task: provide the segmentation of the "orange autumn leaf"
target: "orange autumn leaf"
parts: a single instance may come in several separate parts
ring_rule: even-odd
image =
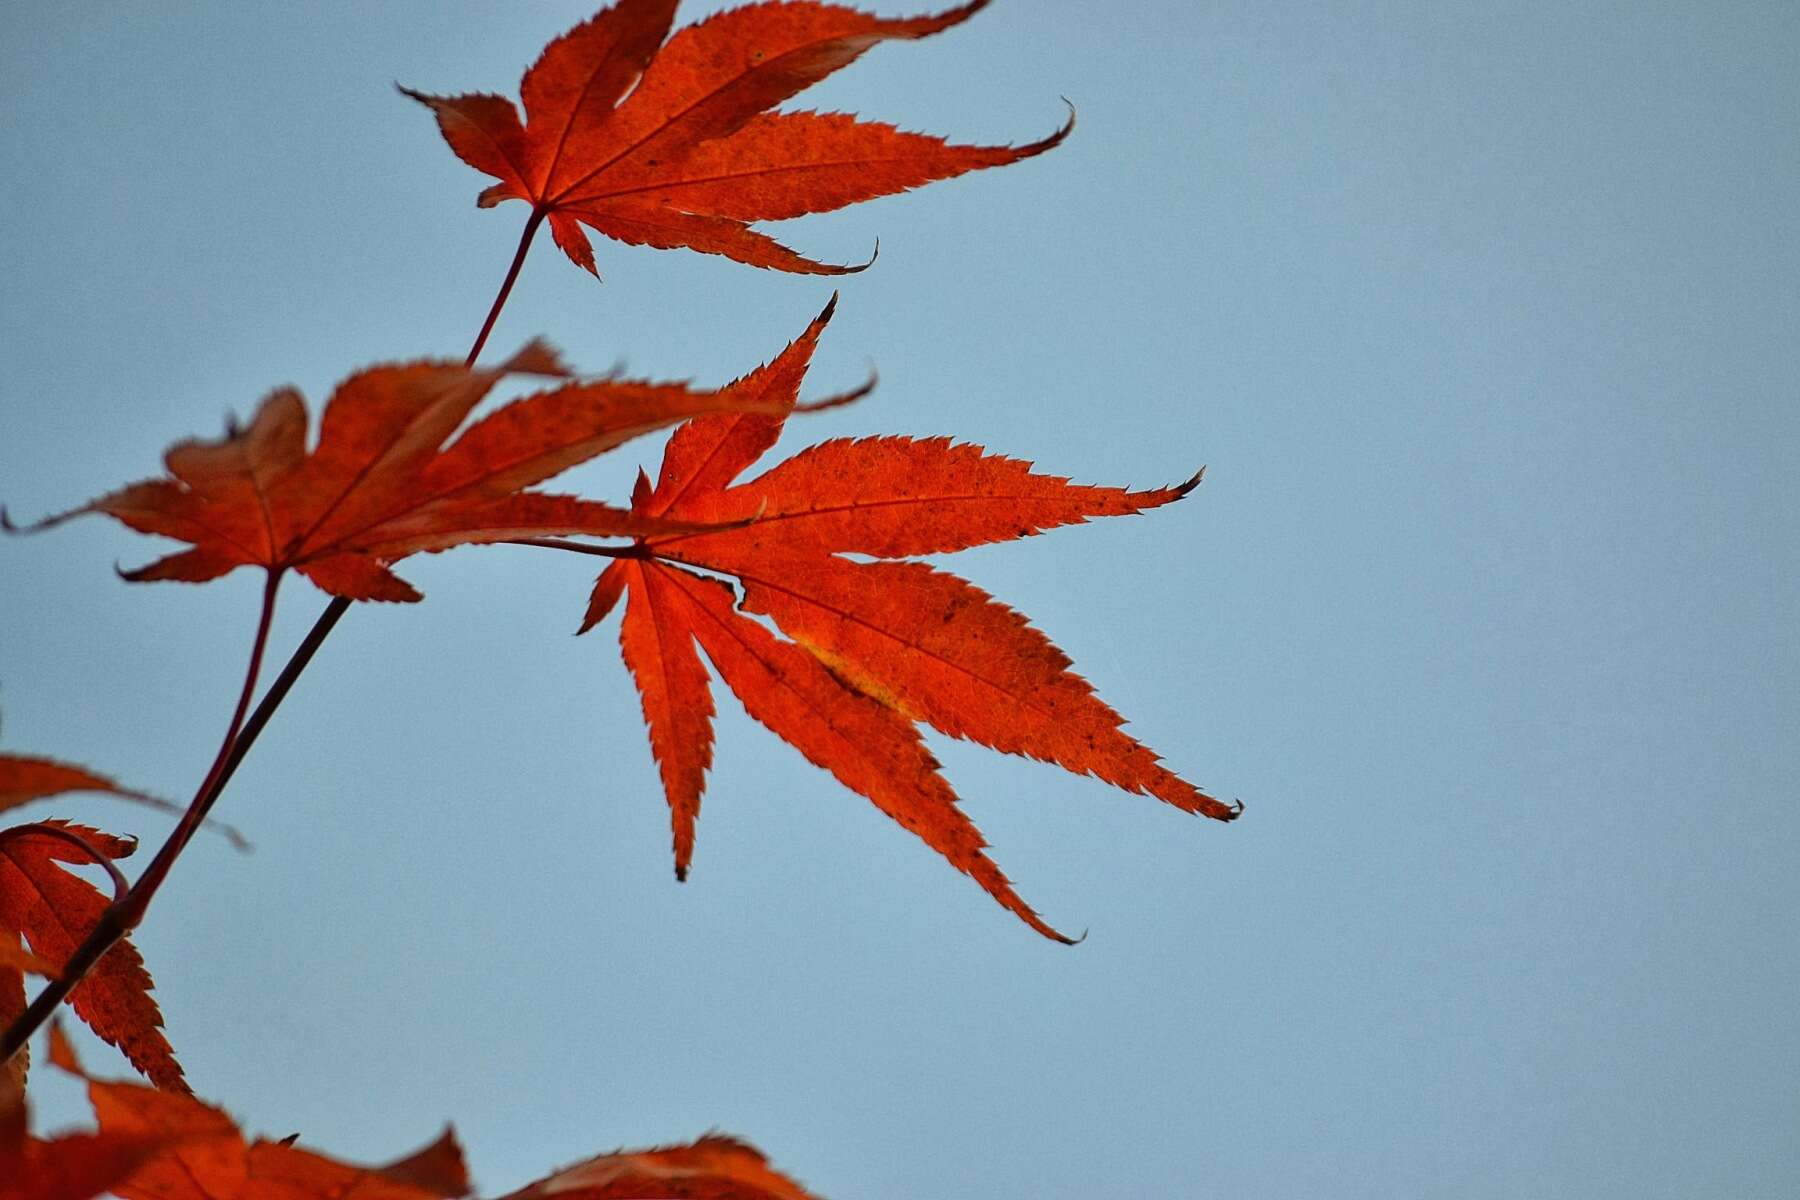
[[[314,447],[307,449],[307,411],[298,392],[281,388],[265,399],[248,425],[215,442],[180,442],[164,456],[169,476],[136,483],[30,527],[39,530],[84,513],[106,513],[133,529],[189,542],[193,547],[124,574],[128,580],[206,581],[248,564],[277,573],[293,568],[332,595],[354,600],[416,601],[420,594],[388,569],[392,562],[418,552],[546,535],[630,536],[693,526],[644,517],[578,497],[525,490],[630,439],[698,414],[741,406],[733,395],[670,384],[613,379],[574,381],[518,399],[476,422],[445,444],[496,383],[513,374],[561,376],[568,374],[549,348],[534,342],[496,368],[476,369],[437,360],[368,368],[342,382],[325,408]]]
[[[104,793],[165,812],[179,815],[182,809],[166,799],[121,786],[108,777],[74,765],[43,757],[0,754],[0,810],[10,809],[41,799],[70,792],[90,791]],[[208,820],[207,826],[218,830],[240,849],[248,849],[248,844],[240,833],[231,826]],[[0,956],[6,952],[0,947]]]
[[[136,842],[57,820],[0,832],[0,939],[17,945],[21,935],[36,958],[61,967],[111,903],[105,894],[63,864],[88,864],[94,860],[82,845],[109,859],[125,858],[135,850]],[[121,938],[70,993],[69,1001],[77,1016],[105,1040],[120,1049],[135,1067],[160,1088],[184,1092],[187,1085],[162,1028],[162,1014],[151,994],[153,984],[135,947]],[[0,1016],[10,1023],[24,1008],[19,966],[0,965]]]
[[[22,1106],[13,1120],[0,1119],[0,1200],[88,1200],[105,1189],[124,1200],[454,1200],[469,1193],[469,1182],[461,1149],[450,1130],[422,1149],[395,1162],[372,1167],[347,1164],[283,1140],[247,1139],[229,1115],[188,1095],[160,1091],[131,1082],[96,1080],[83,1069],[60,1026],[51,1026],[49,1058],[53,1064],[85,1081],[99,1129],[43,1142],[25,1135]],[[646,1200],[651,1197],[684,1197],[690,1200],[819,1200],[793,1180],[772,1168],[758,1150],[737,1138],[714,1133],[688,1144],[615,1151],[569,1166],[508,1195],[502,1200]]]
[[[152,1157],[173,1143],[166,1135],[92,1131],[70,1132],[46,1139],[30,1135],[22,1075],[0,1070],[0,1200],[86,1200],[114,1188]]]
[[[756,266],[801,273],[841,273],[862,268],[816,263],[751,228],[749,224],[821,212],[1042,153],[1068,136],[1073,120],[1043,140],[1015,147],[966,146],[837,113],[768,111],[886,40],[917,40],[961,23],[987,4],[980,0],[934,15],[894,19],[809,0],[758,3],[721,13],[670,34],[677,0],[621,0],[549,43],[520,83],[524,121],[508,98],[483,93],[442,97],[401,89],[433,110],[447,143],[466,164],[499,180],[480,194],[481,207],[516,198],[531,204],[534,222],[547,216],[556,242],[575,263],[594,273],[594,253],[581,225],[625,243],[711,252]]]
[[[54,976],[57,970],[56,964],[29,950],[14,940],[0,939],[0,969],[9,968],[18,972],[35,974],[47,977]],[[24,1007],[21,1002],[15,1011],[9,1014],[6,1019],[16,1015]],[[9,1006],[0,1001],[0,1012],[5,1012]]]
[[[10,1151],[0,1145],[0,1200],[85,1200],[109,1192],[157,1150],[159,1143],[138,1138],[75,1133],[48,1139],[26,1138]]]
[[[166,802],[120,786],[109,778],[86,769],[47,758],[0,754],[0,810],[14,808],[38,799],[74,791],[96,791],[161,807],[166,806]]]
[[[282,1141],[247,1140],[229,1115],[188,1095],[158,1090],[130,1082],[95,1080],[83,1070],[60,1027],[51,1027],[50,1062],[86,1081],[99,1129],[89,1137],[150,1146],[153,1150],[103,1186],[122,1200],[447,1200],[467,1194],[469,1186],[461,1150],[450,1130],[424,1148],[393,1163],[374,1167],[348,1164]],[[90,1195],[51,1190],[48,1171],[26,1177],[18,1192],[23,1200],[83,1200]]]
[[[563,1169],[500,1200],[645,1200],[654,1196],[686,1200],[818,1200],[792,1179],[770,1167],[764,1155],[753,1147],[728,1135],[710,1134],[690,1144],[609,1153]]]
[[[1121,729],[1123,718],[1098,698],[1062,652],[1022,617],[962,579],[914,561],[853,561],[846,553],[891,560],[1004,541],[1097,517],[1135,514],[1180,499],[1199,481],[1144,491],[1082,485],[948,439],[875,438],[815,445],[745,484],[734,481],[776,442],[829,311],[778,359],[733,387],[757,391],[766,411],[706,416],[683,425],[670,440],[656,484],[641,476],[632,505],[639,515],[708,523],[693,532],[648,536],[599,576],[582,629],[590,628],[624,597],[621,648],[636,685],[671,811],[677,877],[686,877],[711,752],[713,707],[702,653],[750,715],[911,831],[1044,936],[1069,941],[1039,919],[986,854],[984,842],[920,738],[919,724],[999,750],[1045,761],[1219,820],[1232,820],[1239,810],[1197,790]],[[741,597],[699,571],[736,578]],[[791,640],[781,640],[747,614],[766,616]]]
[[[118,1134],[75,1132],[43,1140],[26,1134],[21,1120],[12,1130],[0,1125],[0,1200],[86,1200],[112,1190],[167,1144],[162,1138]]]

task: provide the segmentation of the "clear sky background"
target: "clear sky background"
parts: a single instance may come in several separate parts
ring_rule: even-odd
[[[583,559],[502,547],[413,561],[425,605],[354,610],[269,730],[220,806],[258,845],[247,858],[208,838],[187,855],[138,937],[190,1079],[252,1127],[363,1160],[393,1157],[455,1120],[485,1195],[610,1148],[738,1131],[830,1200],[1196,1196],[1775,1197],[1800,1193],[1800,688],[1800,298],[1800,10],[1789,4],[1003,2],[939,39],[881,48],[800,100],[972,141],[1030,140],[1079,107],[1077,133],[1049,156],[777,229],[803,252],[879,263],[850,279],[809,381],[814,396],[881,374],[871,400],[793,425],[785,445],[869,432],[950,433],[1090,482],[1160,485],[1208,465],[1204,487],[1175,508],[958,556],[954,568],[1032,616],[1175,768],[1249,811],[1226,828],[1046,767],[938,740],[950,776],[1028,901],[1089,940],[1073,950],[1040,940],[904,832],[744,717],[728,697],[691,883],[672,881],[666,815],[613,624],[574,640],[593,570]],[[509,92],[543,43],[593,10],[579,2],[8,5],[0,48],[0,500],[30,518],[157,472],[161,450],[292,382],[317,403],[345,373],[384,358],[463,354],[505,267],[526,212],[473,207],[482,184],[393,86]],[[242,672],[261,580],[248,570],[206,587],[125,585],[112,574],[163,549],[98,518],[0,547],[0,693],[6,749],[63,756],[183,798],[211,758]],[[600,242],[600,285],[539,244],[493,346],[547,334],[581,367],[722,382],[774,354],[826,302],[834,283]],[[161,817],[98,800],[36,807],[160,839]],[[649,441],[569,477],[592,495],[621,499]],[[285,592],[273,653],[280,661],[324,603],[302,580]],[[81,1116],[78,1095],[43,1076],[40,1109],[52,1126]]]

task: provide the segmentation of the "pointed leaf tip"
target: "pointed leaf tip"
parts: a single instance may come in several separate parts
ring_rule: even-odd
[[[471,1190],[464,1153],[453,1127],[447,1124],[438,1138],[403,1158],[376,1168],[379,1175],[441,1198],[463,1197]],[[296,1134],[285,1140],[291,1143],[298,1138]]]
[[[51,1020],[48,1036],[48,1060],[51,1064],[68,1073],[85,1079],[85,1072],[59,1018]]]
[[[934,31],[950,28],[967,20],[988,6],[992,0],[968,0],[968,2],[943,11],[924,20],[935,27]]]
[[[571,377],[574,373],[562,360],[559,352],[543,338],[533,338],[499,368],[503,372],[560,378]]]
[[[802,414],[815,413],[849,405],[866,397],[874,391],[878,382],[878,375],[871,365],[868,379],[862,384],[852,389],[814,401],[794,404],[792,412]]]

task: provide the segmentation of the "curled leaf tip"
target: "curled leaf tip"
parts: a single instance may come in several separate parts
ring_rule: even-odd
[[[184,813],[184,807],[162,797],[128,788],[113,788],[110,793],[120,798],[178,817]],[[237,828],[216,818],[209,817],[202,820],[202,828],[208,829],[224,837],[240,854],[253,852],[254,846]]]
[[[1075,127],[1077,120],[1077,108],[1067,96],[1059,97],[1068,109],[1068,116],[1063,126],[1050,138],[1050,144],[1054,145],[1067,137]]]
[[[86,510],[78,509],[56,514],[23,524],[14,523],[4,505],[0,505],[0,531],[10,535],[28,535],[40,532],[80,514]]]
[[[878,260],[880,251],[879,239],[877,238],[873,249],[868,259],[860,263],[850,264],[815,263],[807,269],[809,273],[828,275],[844,275],[861,273],[871,267]]]
[[[36,836],[56,839],[70,844],[82,852],[89,863],[105,870],[111,880],[114,891],[114,904],[122,903],[130,889],[130,883],[114,863],[114,857],[127,857],[136,850],[136,839],[114,838],[119,847],[117,855],[109,855],[75,827],[57,819],[12,827],[0,831],[0,842]]]
[[[1059,97],[1068,109],[1066,120],[1050,134],[1036,141],[1019,145],[1008,151],[1014,162],[1037,156],[1057,147],[1070,136],[1076,126],[1077,120],[1076,107],[1067,97]]]

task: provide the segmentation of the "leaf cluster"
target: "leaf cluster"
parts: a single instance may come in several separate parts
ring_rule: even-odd
[[[205,582],[246,566],[266,573],[264,609],[245,688],[216,762],[170,839],[134,885],[117,867],[135,842],[55,819],[0,830],[0,1019],[14,1048],[64,995],[78,1018],[120,1051],[151,1085],[93,1080],[53,1028],[50,1061],[86,1081],[99,1128],[44,1140],[26,1131],[24,1053],[12,1054],[0,1079],[0,1200],[81,1200],[108,1188],[129,1200],[461,1197],[470,1187],[452,1136],[385,1167],[354,1167],[280,1141],[248,1140],[228,1116],[191,1096],[129,932],[299,671],[352,603],[422,599],[394,568],[413,555],[500,541],[604,558],[580,621],[585,633],[622,606],[619,635],[670,811],[676,875],[687,879],[713,748],[715,678],[766,728],[915,835],[1040,935],[1068,942],[1013,890],[925,744],[924,729],[1048,763],[1222,822],[1239,813],[1171,772],[1024,616],[925,559],[1100,518],[1141,514],[1185,497],[1201,479],[1145,490],[1085,485],[951,438],[877,437],[821,441],[751,476],[797,412],[856,400],[868,387],[809,405],[799,395],[838,298],[770,361],[719,387],[578,374],[540,340],[489,367],[476,362],[540,224],[576,265],[598,274],[588,230],[627,243],[692,249],[779,271],[835,275],[862,268],[820,263],[778,243],[752,225],[831,209],[1050,150],[1073,126],[1020,146],[962,146],[847,115],[775,108],[882,41],[925,38],[967,20],[984,2],[901,20],[808,0],[766,0],[675,30],[675,0],[620,0],[550,43],[521,80],[519,109],[499,95],[403,93],[429,107],[454,154],[493,179],[478,202],[523,201],[529,209],[517,256],[466,361],[404,361],[356,370],[336,386],[314,423],[299,392],[279,387],[220,439],[180,441],[164,454],[164,471],[26,527],[42,531],[79,515],[103,515],[184,546],[123,574],[128,582]],[[683,1195],[749,1200],[801,1200],[807,1194],[739,1140],[712,1134],[688,1145],[611,1153],[556,1173],[513,1197]],[[278,588],[296,574],[334,598],[326,616],[246,722]],[[547,489],[556,476],[641,435],[674,428],[654,479],[642,471],[627,505]],[[0,810],[80,789],[168,806],[85,769],[45,758],[0,755]],[[476,408],[505,379],[540,380],[538,388],[476,419]],[[112,897],[79,871],[90,866],[109,874]],[[26,976],[52,981],[28,1006]]]

